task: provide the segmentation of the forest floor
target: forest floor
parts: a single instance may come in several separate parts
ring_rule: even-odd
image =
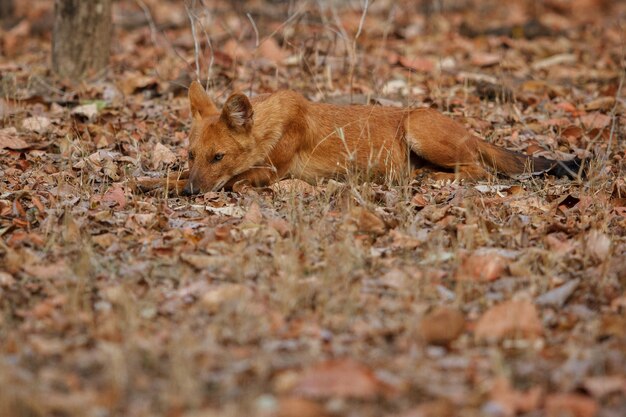
[[[50,71],[52,1],[18,2],[18,18],[0,30],[0,416],[154,416],[183,417],[236,416],[533,416],[616,417],[626,415],[626,102],[623,88],[626,64],[626,3],[606,0],[488,1],[282,1],[192,1],[120,0],[114,6],[115,35],[110,66],[83,84],[56,78]],[[403,185],[326,181],[313,185],[290,179],[262,189],[250,188],[186,197],[139,193],[136,176],[162,176],[184,168],[190,117],[186,89],[198,69],[218,105],[235,89],[255,95],[289,87],[316,101],[438,108],[490,142],[521,152],[563,159],[576,155],[592,162],[586,180],[546,177],[473,183],[444,183],[408,179]]]

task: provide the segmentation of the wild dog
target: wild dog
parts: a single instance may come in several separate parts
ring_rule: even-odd
[[[371,178],[397,181],[411,175],[417,160],[424,161],[448,172],[437,173],[435,178],[442,179],[480,180],[499,173],[511,176],[527,173],[575,177],[580,169],[580,159],[560,161],[530,156],[493,145],[471,133],[458,122],[433,109],[425,108],[398,108],[358,105],[343,106],[311,102],[295,91],[280,91],[250,99],[242,93],[233,93],[220,111],[198,82],[193,82],[188,90],[192,120],[188,149],[189,169],[176,178],[156,180],[143,184],[146,189],[170,180],[172,189],[188,194],[220,190],[242,181],[255,186],[265,186],[284,178],[296,178],[313,183],[323,178],[343,179],[352,174],[363,174]]]

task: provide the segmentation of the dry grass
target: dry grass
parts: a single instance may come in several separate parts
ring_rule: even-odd
[[[45,38],[29,42],[12,57],[19,65],[2,78],[1,127],[17,127],[17,135],[31,144],[52,142],[41,149],[0,150],[0,416],[208,416],[401,415],[467,416],[554,415],[572,408],[554,406],[556,394],[576,394],[606,417],[626,413],[624,398],[626,282],[623,49],[615,39],[624,33],[615,18],[626,13],[621,5],[588,18],[547,9],[547,16],[564,26],[568,36],[502,41],[496,36],[463,39],[455,33],[459,20],[501,15],[501,9],[488,2],[481,10],[461,8],[424,15],[409,2],[367,2],[367,14],[358,2],[336,3],[332,9],[298,2],[272,8],[264,1],[245,3],[249,17],[220,2],[197,2],[186,9],[174,3],[146,1],[133,9],[133,2],[118,2],[119,11],[134,10],[151,20],[150,25],[121,30],[110,77],[97,87],[80,86],[77,95],[57,93],[64,83],[50,78],[42,91],[25,66],[46,77]],[[317,100],[386,99],[396,103],[432,103],[492,141],[510,148],[593,155],[589,177],[582,182],[551,178],[504,179],[484,184],[437,183],[409,178],[402,184],[322,181],[316,186],[288,180],[268,188],[212,193],[193,198],[140,194],[133,187],[134,177],[149,171],[160,176],[184,166],[184,133],[188,127],[186,98],[161,77],[186,70],[189,62],[202,74],[212,74],[211,91],[221,102],[231,89],[261,92],[289,86]],[[490,308],[513,300],[529,300],[536,309],[542,330],[540,338],[529,337],[527,327],[487,342],[475,334],[476,325]],[[461,311],[464,329],[445,346],[428,345],[421,321],[440,305]],[[468,72],[491,76],[516,93],[512,104],[479,99]],[[109,88],[125,92],[108,101],[96,120],[86,121],[69,114],[74,100],[102,100]],[[591,128],[559,103],[573,103],[580,110],[595,100],[612,96],[614,105],[585,112],[609,117],[601,128]],[[348,362],[333,362],[341,388],[309,376],[326,361],[348,358],[368,368],[368,373]],[[575,62],[542,72],[525,61],[572,52]],[[23,121],[38,113],[54,123],[42,134],[25,127]],[[576,288],[564,301],[544,300],[540,296],[573,282]],[[155,163],[155,144],[162,143],[174,152],[173,164]],[[528,411],[515,399],[536,388],[540,399]],[[437,59],[432,70],[425,63],[399,61],[397,57]],[[499,64],[485,64],[482,51],[506,57]],[[571,126],[582,127],[577,137],[568,141],[562,131]],[[276,37],[284,56],[261,45]],[[381,93],[395,79],[405,91]],[[189,19],[195,22],[196,39],[190,38]],[[373,397],[362,386],[376,385]]]

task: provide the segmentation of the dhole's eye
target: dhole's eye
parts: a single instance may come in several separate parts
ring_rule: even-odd
[[[224,156],[224,154],[222,153],[217,153],[214,155],[213,162],[218,162],[222,160]]]

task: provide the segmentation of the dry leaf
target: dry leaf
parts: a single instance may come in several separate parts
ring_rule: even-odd
[[[600,97],[585,104],[584,106],[585,110],[590,111],[595,111],[599,110],[604,111],[608,111],[612,109],[616,102],[615,97],[610,96],[608,97]]]
[[[565,416],[578,417],[593,417],[597,415],[598,411],[598,405],[596,401],[591,398],[578,394],[552,394],[547,396],[545,403],[545,409],[546,417],[561,417]]]
[[[401,232],[397,231],[396,229],[392,229],[389,234],[392,239],[391,247],[395,248],[399,248],[413,250],[420,246],[423,242],[418,239]]]
[[[20,150],[28,148],[31,146],[22,139],[17,136],[17,130],[13,127],[9,128],[5,128],[0,130],[0,149],[4,149],[6,148],[14,150]]]
[[[556,307],[560,307],[564,305],[567,300],[573,293],[579,285],[580,281],[579,279],[574,279],[537,297],[535,301],[537,305],[545,306],[547,305]]]
[[[587,129],[603,129],[607,127],[611,124],[612,120],[610,116],[600,113],[590,113],[580,117],[581,122],[583,126]]]
[[[295,397],[285,397],[279,399],[278,408],[276,415],[276,417],[325,417],[330,415],[325,412],[324,408],[315,402],[306,399]]]
[[[435,65],[434,61],[428,58],[418,58],[420,57],[409,58],[403,56],[399,58],[399,63],[403,66],[410,69],[420,72],[429,73],[434,71]]]
[[[94,121],[98,113],[98,107],[96,103],[91,103],[89,104],[81,105],[76,107],[72,109],[71,114],[85,119],[89,121]]]
[[[465,320],[463,314],[457,309],[442,306],[436,308],[422,319],[419,326],[419,331],[422,338],[427,344],[447,345],[453,341],[462,334],[465,326]]]
[[[265,58],[277,64],[281,63],[281,62],[287,58],[289,54],[279,46],[277,42],[273,37],[269,37],[259,44],[259,53]]]
[[[194,267],[198,269],[213,269],[218,268],[228,262],[228,260],[221,256],[213,256],[201,254],[181,253],[180,258]]]
[[[42,116],[34,116],[26,118],[22,121],[22,128],[28,131],[37,133],[42,134],[46,132],[51,124],[51,120],[46,117]]]
[[[365,366],[350,359],[338,359],[319,363],[305,370],[299,378],[293,390],[295,394],[313,398],[327,398],[338,397],[371,400],[387,391],[385,385],[377,379],[373,372]]]
[[[586,237],[585,245],[588,252],[597,260],[602,261],[606,260],[609,256],[611,252],[611,238],[607,235],[597,230],[591,230]]]
[[[15,282],[15,280],[12,275],[7,272],[0,271],[0,287],[8,287],[12,286]]]
[[[366,209],[362,207],[356,207],[351,210],[350,216],[352,220],[357,226],[359,231],[365,233],[376,235],[382,235],[386,233],[386,226],[383,220],[378,217],[377,215]]]
[[[255,200],[250,206],[245,214],[242,219],[242,223],[245,223],[258,225],[263,222],[263,215],[257,202]]]
[[[494,253],[490,254],[472,254],[464,258],[455,275],[455,278],[460,281],[489,282],[497,280],[503,275],[507,267],[507,260],[503,257]]]
[[[519,337],[533,339],[541,336],[543,332],[543,328],[536,307],[529,301],[522,300],[520,301],[506,301],[491,308],[483,314],[476,324],[475,331],[475,336],[480,340],[501,340],[507,338],[515,338]]]
[[[64,260],[59,260],[53,263],[37,265],[27,265],[23,266],[24,272],[39,279],[46,280],[60,280],[71,279],[75,276]]]
[[[116,204],[119,209],[122,210],[126,207],[126,201],[125,192],[123,187],[119,185],[115,185],[109,188],[102,198],[102,202],[110,202]]]
[[[157,143],[154,148],[152,154],[152,166],[155,170],[163,165],[168,165],[176,162],[176,155],[167,147],[160,143]]]
[[[449,400],[443,399],[439,399],[437,400],[424,402],[413,408],[401,414],[397,415],[397,417],[455,417],[457,409]]]
[[[252,295],[252,290],[242,284],[221,284],[220,286],[210,289],[200,297],[200,303],[204,309],[213,314],[217,312],[226,304],[235,301],[239,301],[246,303]]]
[[[299,194],[306,194],[315,195],[318,193],[318,189],[310,184],[304,181],[297,179],[287,179],[276,182],[269,187],[276,193]]]
[[[622,375],[610,375],[608,376],[595,376],[586,378],[583,383],[584,388],[594,397],[598,399],[601,399],[609,395],[616,393],[621,393],[622,396],[626,396],[626,378]]]
[[[476,66],[485,67],[493,66],[499,64],[502,60],[501,54],[492,53],[484,52],[476,52],[471,54],[471,64]]]

